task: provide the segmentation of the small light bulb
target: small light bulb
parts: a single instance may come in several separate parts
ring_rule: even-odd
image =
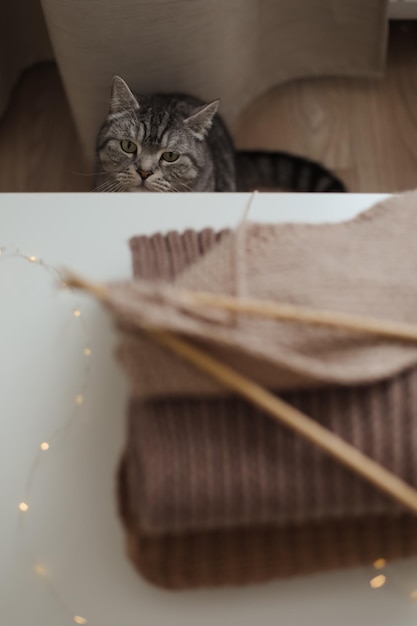
[[[40,565],[36,565],[34,568],[35,573],[40,576],[45,577],[46,575],[46,571],[44,567]]]
[[[87,620],[85,618],[78,615],[75,615],[73,619],[73,621],[77,624],[78,624],[82,625],[87,624]]]
[[[32,255],[33,256],[29,256],[28,258],[30,262],[34,263],[39,259],[36,256]]]
[[[84,398],[82,394],[78,394],[75,399],[75,403],[78,405],[82,405],[84,400]]]
[[[73,312],[74,317],[78,317],[77,318],[81,316],[81,311],[79,309],[75,309]]]
[[[90,356],[92,354],[92,350],[89,348],[85,348],[84,351],[84,355],[86,356]]]
[[[380,558],[376,560],[375,560],[373,564],[374,568],[378,570],[382,569],[384,568],[386,564],[386,560],[384,558]]]
[[[24,512],[28,511],[29,507],[27,503],[23,502],[22,501],[19,505],[19,507],[20,511]]]
[[[409,597],[412,599],[417,599],[417,589],[416,589],[411,592]]]
[[[46,442],[42,442],[40,446],[40,448],[42,451],[46,451],[49,450],[49,446],[50,447],[48,443]]]
[[[382,575],[378,575],[370,580],[370,586],[375,589],[382,587],[386,582],[386,576]]]

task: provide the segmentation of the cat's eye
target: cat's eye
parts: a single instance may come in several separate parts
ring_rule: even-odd
[[[171,151],[168,151],[163,153],[161,158],[167,162],[173,162],[177,161],[180,155],[179,154],[179,153]]]
[[[136,152],[137,151],[137,147],[135,143],[129,140],[122,140],[120,143],[122,150],[127,153],[131,154]]]

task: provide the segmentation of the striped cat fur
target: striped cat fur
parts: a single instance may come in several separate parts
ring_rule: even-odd
[[[257,189],[275,189],[302,192],[342,192],[346,191],[343,183],[325,167],[308,159],[283,152],[253,151],[236,151],[230,133],[218,112],[219,100],[206,104],[193,97],[184,95],[134,95],[121,77],[114,77],[112,87],[109,111],[99,132],[97,140],[97,168],[96,191],[131,192],[223,192],[246,191]]]

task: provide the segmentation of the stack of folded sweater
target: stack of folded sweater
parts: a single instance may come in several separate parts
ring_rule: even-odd
[[[110,285],[111,305],[123,334],[119,355],[133,384],[128,416],[127,442],[119,470],[119,504],[128,539],[128,554],[142,575],[158,585],[173,589],[256,582],[273,578],[368,563],[379,557],[388,559],[417,554],[417,518],[323,452],[242,399],[233,396],[143,335],[132,323],[135,314],[175,332],[279,395],[412,485],[417,485],[417,349],[414,345],[339,331],[237,315],[219,315],[173,305],[175,288],[237,295],[417,323],[417,248],[413,239],[417,228],[417,194],[407,194],[377,206],[351,222],[329,225],[285,225],[245,224],[235,232],[191,231],[131,239],[134,274],[139,283]]]

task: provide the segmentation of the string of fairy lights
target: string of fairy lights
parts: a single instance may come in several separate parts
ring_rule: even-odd
[[[32,490],[39,466],[49,451],[56,445],[58,441],[67,431],[70,426],[79,415],[85,399],[90,371],[90,357],[92,353],[87,325],[83,317],[82,312],[79,306],[75,306],[69,313],[76,322],[82,337],[83,348],[80,356],[83,360],[82,382],[68,409],[66,420],[46,439],[38,442],[34,458],[30,468],[24,491],[24,497],[17,505],[21,515],[20,521],[21,531],[30,511],[32,499]],[[24,539],[24,533],[22,532],[23,545],[26,549],[33,571],[38,577],[42,578],[57,602],[68,615],[74,624],[83,625],[88,623],[84,616],[74,613],[67,604],[65,600],[50,578],[47,568],[37,559],[33,557],[30,546],[26,545]],[[34,255],[26,255],[14,246],[1,246],[0,251],[0,259],[11,258],[20,259],[40,268],[49,274],[58,288],[73,291],[66,283],[59,271],[39,257]]]
[[[49,451],[65,433],[69,427],[78,416],[83,405],[87,389],[90,372],[90,362],[89,358],[92,354],[87,326],[80,307],[76,306],[69,312],[78,323],[82,335],[83,347],[80,356],[83,360],[83,374],[82,383],[72,400],[72,404],[68,409],[68,416],[64,423],[48,437],[36,444],[36,450],[34,459],[30,469],[24,492],[24,497],[17,505],[21,516],[20,521],[21,525],[25,522],[30,511],[32,499],[32,490],[38,467]],[[83,625],[90,623],[87,618],[72,611],[50,577],[47,569],[40,560],[36,559],[31,553],[29,545],[28,552],[33,572],[46,583],[51,593],[73,623]],[[44,270],[53,277],[56,285],[62,289],[72,290],[66,283],[59,271],[39,257],[34,255],[26,255],[14,246],[1,246],[0,251],[0,259],[9,258],[21,259]],[[386,572],[387,561],[382,557],[375,560],[373,564],[374,574],[369,582],[371,589],[381,589],[386,583],[388,578]],[[417,589],[409,593],[409,599],[417,601]]]

